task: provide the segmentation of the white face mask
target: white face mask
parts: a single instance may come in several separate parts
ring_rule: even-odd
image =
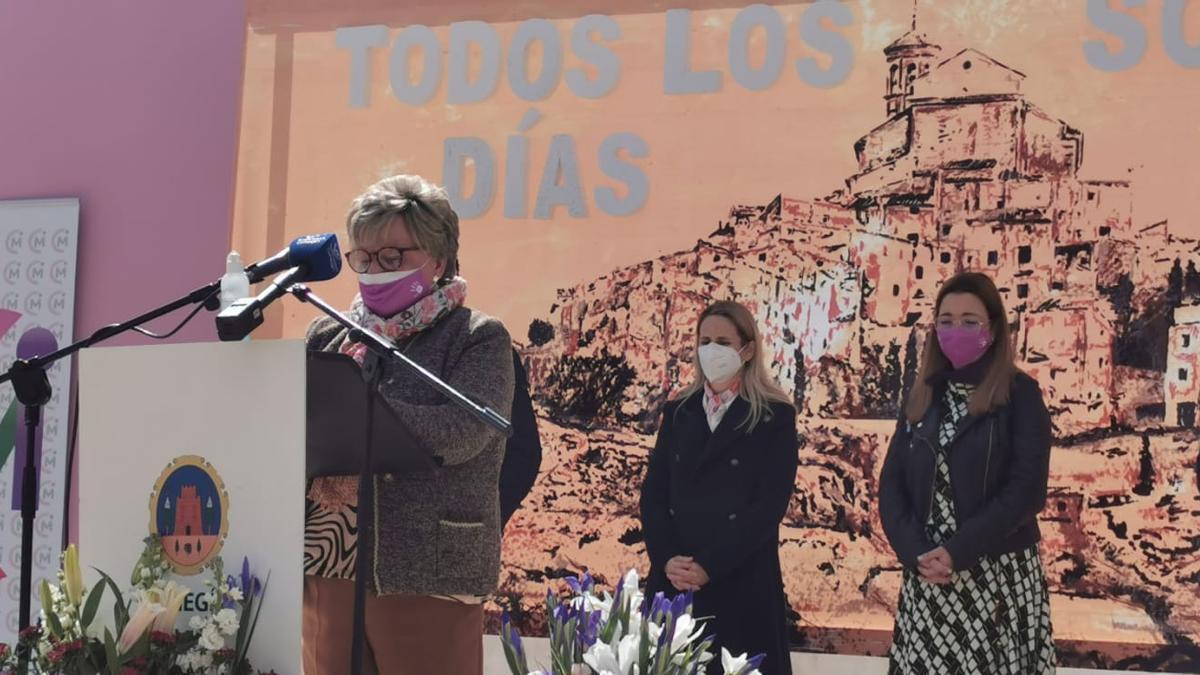
[[[702,373],[710,384],[722,384],[730,380],[741,370],[743,363],[739,350],[728,346],[715,343],[710,343],[700,347],[698,352]]]
[[[380,285],[392,283],[409,277],[424,270],[428,264],[428,260],[425,264],[411,270],[374,273],[358,273],[358,277],[361,284],[366,285]]]

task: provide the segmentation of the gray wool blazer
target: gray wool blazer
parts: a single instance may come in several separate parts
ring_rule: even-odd
[[[506,439],[394,364],[385,364],[380,385],[381,394],[416,437],[440,457],[444,465],[431,471],[406,475],[385,475],[376,478],[375,542],[361,543],[358,554],[371,555],[374,589],[378,594],[487,595],[495,589],[499,575],[500,549],[499,477]],[[405,355],[478,403],[510,416],[514,387],[511,337],[498,320],[466,308],[458,308],[425,330],[398,343]],[[307,338],[308,350],[338,352],[347,338],[347,330],[324,317],[311,324]]]

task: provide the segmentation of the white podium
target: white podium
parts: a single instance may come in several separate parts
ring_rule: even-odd
[[[300,653],[305,465],[305,349],[301,341],[258,341],[88,349],[79,356],[79,545],[89,587],[98,579],[90,568],[102,569],[124,586],[149,534],[162,536],[165,553],[179,573],[175,579],[199,591],[209,574],[199,571],[215,554],[224,558],[227,574],[238,576],[244,555],[257,575],[271,577],[249,657],[257,670],[291,674],[301,673]],[[178,625],[185,627],[188,618],[185,610]],[[193,597],[184,609],[196,609]]]

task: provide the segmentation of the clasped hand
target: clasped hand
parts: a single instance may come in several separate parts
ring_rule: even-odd
[[[944,547],[939,547],[918,557],[918,570],[921,578],[927,582],[940,585],[945,585],[951,582],[954,570],[952,557]]]
[[[708,574],[693,558],[686,556],[675,556],[668,561],[665,567],[666,576],[675,589],[681,592],[692,591],[698,591],[710,581]]]

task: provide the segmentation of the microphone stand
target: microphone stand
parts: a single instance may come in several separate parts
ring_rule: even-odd
[[[511,422],[489,407],[479,405],[406,356],[388,340],[371,331],[360,326],[315,295],[302,282],[291,286],[288,291],[302,301],[311,304],[349,331],[348,339],[366,346],[372,354],[363,363],[363,376],[366,389],[366,441],[358,484],[358,540],[356,560],[351,673],[357,675],[363,673],[363,660],[365,629],[366,579],[370,572],[366,553],[374,536],[374,511],[373,432],[375,399],[379,380],[382,374],[381,360],[389,360],[398,364],[445,396],[454,404],[471,413],[476,419],[508,436],[512,433]]]
[[[31,625],[33,537],[37,508],[38,467],[36,463],[35,444],[43,406],[51,400],[53,393],[46,371],[49,366],[83,349],[116,336],[150,321],[189,305],[202,305],[209,310],[217,310],[220,285],[218,280],[197,289],[183,297],[122,323],[103,327],[89,337],[46,355],[15,361],[7,372],[0,374],[0,384],[11,381],[18,401],[24,406],[27,436],[22,481],[21,509],[22,529],[19,610],[19,627],[22,632]],[[28,672],[31,653],[28,646],[21,646],[19,640],[18,673],[24,675]]]

